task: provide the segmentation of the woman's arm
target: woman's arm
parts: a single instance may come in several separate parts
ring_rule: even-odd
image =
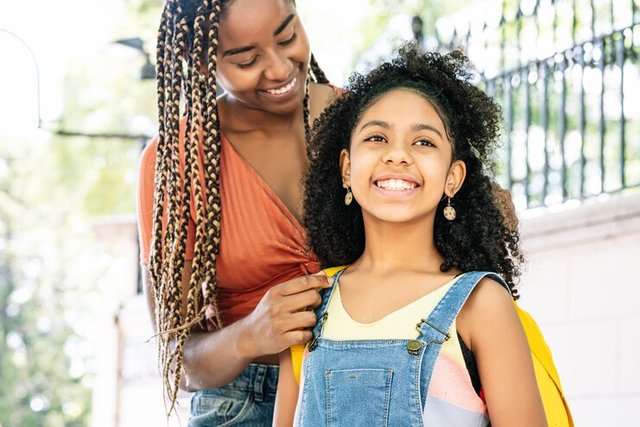
[[[304,344],[310,339],[312,334],[309,328],[316,324],[315,312],[304,309],[317,306],[321,301],[318,290],[331,284],[325,276],[316,275],[301,277],[275,286],[266,293],[253,311],[246,317],[215,332],[192,332],[185,344],[183,368],[186,374],[186,389],[191,391],[201,389],[220,387],[229,383],[255,358],[266,355],[277,354],[295,344]],[[155,301],[153,289],[149,285],[148,270],[145,266],[145,288],[148,306],[152,319],[155,319]],[[186,261],[183,276],[183,308],[185,304],[192,263]]]
[[[299,386],[294,375],[292,363],[291,350],[287,347],[280,355],[280,367],[275,404],[273,424],[274,427],[290,427],[293,425],[299,390]]]
[[[181,382],[181,387],[192,390],[210,388],[225,385],[233,379],[252,361],[258,357],[277,354],[294,344],[303,343],[310,339],[311,332],[305,329],[315,325],[315,316],[312,311],[304,312],[305,307],[319,305],[320,299],[316,289],[328,286],[328,280],[322,276],[300,278],[275,286],[266,293],[252,313],[246,317],[216,332],[193,331],[185,342],[183,366],[186,381]],[[141,157],[139,171],[137,208],[140,239],[143,284],[147,298],[147,304],[154,328],[157,332],[155,321],[155,297],[147,266],[152,238],[154,199],[154,184],[157,138],[145,149]],[[182,276],[182,310],[185,311],[191,273],[191,262],[186,260]]]
[[[511,297],[502,286],[490,279],[485,278],[478,285],[461,311],[457,321],[459,332],[475,356],[492,426],[496,427],[507,426],[547,426],[546,419],[535,376],[530,351],[525,334],[514,307]]]

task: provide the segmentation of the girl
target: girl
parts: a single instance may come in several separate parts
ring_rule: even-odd
[[[152,316],[159,337],[161,365],[172,411],[181,378],[186,380],[182,386],[193,391],[190,426],[236,423],[246,425],[268,425],[272,420],[278,369],[278,353],[294,344],[308,342],[316,317],[302,308],[319,304],[317,288],[327,285],[325,278],[307,275],[318,271],[319,264],[306,245],[305,233],[300,223],[302,200],[301,178],[307,166],[307,136],[309,124],[336,95],[310,54],[308,41],[292,0],[166,0],[159,31],[157,55],[159,134],[145,150],[140,163],[138,213],[145,287]],[[223,96],[217,97],[217,84],[226,90]]]
[[[346,94],[321,116],[314,129],[315,150],[305,188],[304,221],[312,247],[324,266],[347,265],[344,269],[325,270],[333,279],[333,287],[324,291],[312,342],[306,346],[299,389],[294,375],[291,351],[282,352],[275,420],[275,425],[378,425],[497,426],[545,426],[546,422],[527,342],[512,301],[517,295],[514,286],[522,260],[517,232],[509,229],[491,193],[492,153],[498,141],[500,114],[496,103],[471,83],[467,58],[460,52],[421,55],[414,47],[405,47],[394,61],[382,65],[366,76],[353,76]]]

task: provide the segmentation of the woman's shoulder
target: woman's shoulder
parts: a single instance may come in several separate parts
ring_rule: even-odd
[[[340,96],[345,90],[330,83],[316,83],[312,82],[309,87],[310,89],[310,97],[318,96],[334,100]]]
[[[309,87],[310,112],[312,120],[314,120],[319,117],[326,108],[343,94],[342,89],[330,84],[311,83]]]
[[[139,169],[146,174],[146,173],[150,172],[154,172],[157,154],[157,148],[159,136],[155,134],[144,147],[140,156],[139,165]]]
[[[154,174],[155,170],[158,147],[160,140],[159,134],[155,134],[148,142],[140,155],[139,168],[142,174]],[[186,118],[182,117],[179,122],[178,143],[179,158],[181,167],[184,167],[185,159],[185,140]],[[198,144],[202,144],[200,138]]]

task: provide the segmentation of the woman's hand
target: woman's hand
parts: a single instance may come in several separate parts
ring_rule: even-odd
[[[316,324],[316,314],[310,309],[318,306],[321,301],[320,290],[331,286],[330,279],[322,274],[308,276],[303,276],[272,287],[263,297],[251,314],[241,320],[242,324],[242,337],[237,342],[236,352],[240,358],[251,359],[264,355],[277,354],[295,344],[303,344],[310,340],[312,336],[311,328]]]

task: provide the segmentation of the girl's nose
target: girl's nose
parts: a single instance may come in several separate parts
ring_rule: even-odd
[[[386,163],[395,164],[411,164],[413,160],[409,148],[404,145],[406,144],[389,143],[387,148],[383,154],[382,160]]]

